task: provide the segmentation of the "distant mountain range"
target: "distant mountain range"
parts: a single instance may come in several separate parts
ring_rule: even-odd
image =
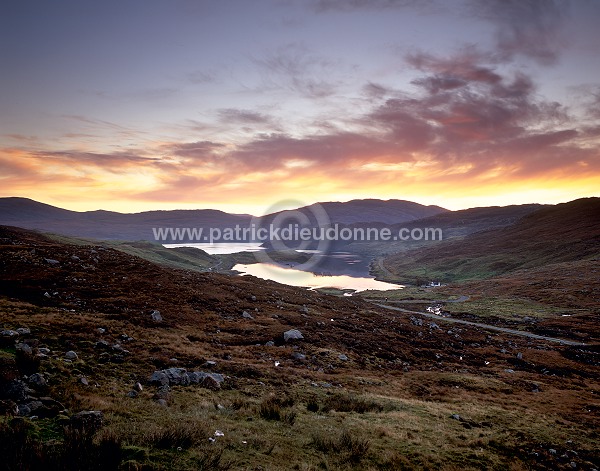
[[[66,210],[25,198],[9,197],[0,199],[0,225],[7,225],[58,233],[71,236],[93,238],[103,240],[155,240],[152,228],[224,228],[237,226],[246,227],[251,223],[253,216],[246,214],[233,214],[211,209],[189,210],[152,211],[129,214],[102,210],[82,212]],[[321,204],[332,223],[347,224],[362,224],[375,223],[388,225],[404,223],[447,212],[449,210],[436,206],[427,206],[408,201],[367,199],[344,202],[326,202]],[[262,223],[268,223],[286,210],[262,217]],[[305,214],[309,214],[314,210],[315,204],[297,209]]]

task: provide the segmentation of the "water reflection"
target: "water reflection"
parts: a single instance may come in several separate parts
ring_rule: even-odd
[[[324,288],[328,287],[342,289],[348,289],[357,291],[361,291],[369,289],[382,290],[399,289],[400,285],[378,281],[369,277],[358,277],[346,275],[321,275],[292,268],[287,268],[272,264],[260,263],[247,265],[241,264],[234,265],[233,269],[243,273],[289,285],[312,288]]]

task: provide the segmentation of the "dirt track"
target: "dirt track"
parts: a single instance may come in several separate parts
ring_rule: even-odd
[[[534,334],[529,332],[523,331],[480,323],[441,316],[429,313],[409,310],[384,304],[374,303],[376,305],[383,308],[391,310],[413,314],[435,319],[444,322],[464,324],[476,327],[483,329],[497,331],[513,335],[516,335],[541,340],[559,343],[564,345],[577,346],[585,346],[585,343]]]

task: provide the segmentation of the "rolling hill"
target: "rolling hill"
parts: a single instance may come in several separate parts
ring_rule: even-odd
[[[415,281],[437,280],[446,282],[488,278],[520,269],[536,268],[555,263],[590,259],[600,256],[600,198],[585,198],[562,204],[542,208],[532,212],[506,227],[473,233],[462,239],[445,241],[431,246],[389,256],[383,262],[385,268],[397,279]]]

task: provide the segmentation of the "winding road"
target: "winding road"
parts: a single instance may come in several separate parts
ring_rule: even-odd
[[[377,306],[385,309],[418,315],[438,320],[438,321],[468,325],[488,330],[501,332],[509,334],[540,340],[543,340],[571,346],[586,346],[586,343],[534,334],[529,332],[512,329],[459,319],[449,317],[445,317],[430,313],[414,311],[384,304],[376,303],[372,303]],[[459,302],[467,300],[468,296],[464,296],[452,301],[455,302]]]

